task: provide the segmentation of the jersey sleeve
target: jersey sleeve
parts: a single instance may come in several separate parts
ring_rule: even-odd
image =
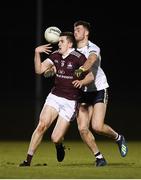
[[[89,47],[89,55],[93,53],[97,55],[98,57],[100,54],[100,48],[98,46],[94,45],[93,45]]]
[[[54,64],[52,60],[49,58],[48,58],[43,62],[46,64],[52,64],[53,65]]]

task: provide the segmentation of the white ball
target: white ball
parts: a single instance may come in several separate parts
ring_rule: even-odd
[[[48,27],[45,31],[44,36],[47,42],[53,44],[57,43],[59,40],[59,38],[61,31],[58,27],[52,26],[50,27]]]

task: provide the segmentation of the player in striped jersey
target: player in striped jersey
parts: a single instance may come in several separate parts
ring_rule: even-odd
[[[39,117],[39,122],[37,126],[32,135],[28,150],[26,159],[19,166],[30,166],[33,157],[42,139],[44,134],[54,121],[56,121],[56,124],[54,128],[52,133],[51,138],[56,147],[57,159],[59,162],[63,161],[65,154],[64,147],[62,143],[66,132],[69,127],[71,121],[74,120],[77,106],[77,102],[79,95],[79,88],[75,88],[72,83],[76,78],[74,71],[78,68],[83,65],[86,60],[85,56],[74,48],[75,44],[75,39],[73,33],[69,32],[62,32],[59,37],[58,50],[50,54],[48,58],[43,61],[41,59],[41,54],[44,53],[48,54],[51,52],[49,44],[38,46],[35,50],[35,56],[34,60],[35,66],[35,73],[42,75],[46,70],[52,66],[55,66],[55,80],[54,85],[51,91],[47,97]],[[90,76],[93,80],[93,75],[90,71]],[[88,82],[83,82],[84,84]]]
[[[82,67],[81,67],[77,70],[75,72],[78,77],[90,68],[94,75],[94,79],[93,83],[89,84],[90,85],[84,87],[82,93],[82,97],[80,100],[81,105],[80,107],[79,114],[77,119],[79,131],[82,138],[86,143],[96,158],[96,166],[103,166],[107,164],[106,160],[100,152],[95,142],[94,136],[93,136],[91,131],[90,131],[89,127],[90,123],[92,125],[92,129],[99,134],[101,134],[109,137],[113,139],[117,142],[121,156],[125,157],[128,151],[128,148],[123,135],[121,135],[114,130],[108,125],[104,123],[104,120],[107,106],[108,96],[108,89],[109,85],[105,74],[101,67],[101,63],[100,48],[89,40],[90,28],[90,23],[81,20],[74,23],[74,35],[77,42],[77,50],[84,54],[87,58],[87,60]],[[76,81],[78,85],[79,81],[77,79],[74,83],[75,86]]]

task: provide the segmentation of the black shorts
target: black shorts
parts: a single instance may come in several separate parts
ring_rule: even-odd
[[[92,105],[93,105],[100,102],[103,103],[107,104],[108,100],[108,90],[106,89],[102,89],[104,90],[89,92],[81,92],[80,94],[80,98],[78,102],[81,103]]]

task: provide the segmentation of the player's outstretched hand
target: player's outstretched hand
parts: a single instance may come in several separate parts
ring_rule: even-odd
[[[52,52],[51,48],[52,50],[52,48],[51,44],[47,44],[39,46],[35,49],[35,52],[42,53],[44,53],[48,54]]]

